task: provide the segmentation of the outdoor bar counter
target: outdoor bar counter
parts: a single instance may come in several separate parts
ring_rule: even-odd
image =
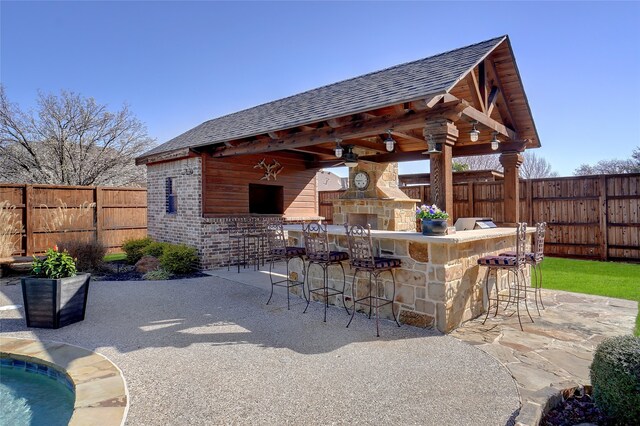
[[[496,255],[505,251],[515,251],[515,228],[495,228],[484,230],[459,231],[455,234],[443,236],[424,236],[417,232],[383,231],[372,230],[372,239],[377,255],[402,259],[402,267],[395,270],[396,286],[395,309],[400,322],[421,327],[434,327],[443,332],[449,332],[464,322],[483,314],[486,304],[484,281],[485,269],[477,265],[477,258],[487,255]],[[328,231],[331,250],[349,251],[344,226],[328,225]],[[301,225],[286,225],[290,245],[304,246]],[[330,286],[340,288],[342,284],[342,274],[339,267],[331,267],[330,272]],[[388,273],[382,273],[379,280],[380,286],[384,285],[385,296],[392,297],[392,281]],[[308,273],[313,287],[321,286],[322,270],[316,266]],[[368,292],[368,274],[358,273],[358,292]],[[347,261],[344,266],[347,276],[345,295],[351,295],[352,272]],[[380,309],[381,316],[392,318],[391,305]],[[501,273],[499,287],[504,285],[505,274]],[[341,300],[330,300],[334,304],[341,305]],[[490,286],[496,285],[491,279]]]

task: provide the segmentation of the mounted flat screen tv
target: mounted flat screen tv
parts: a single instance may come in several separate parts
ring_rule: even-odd
[[[253,184],[249,184],[249,212],[253,214],[284,214],[284,205],[283,186]]]

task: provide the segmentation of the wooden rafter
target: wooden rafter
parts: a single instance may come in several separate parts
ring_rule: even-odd
[[[504,123],[510,127],[514,128],[515,121],[514,121],[512,112],[506,99],[504,96],[504,91],[494,63],[493,61],[489,61],[489,70],[494,80],[495,84],[499,90],[497,96],[502,102],[498,101],[498,109],[501,117]]]
[[[478,66],[479,75],[478,78],[478,86],[482,104],[486,106],[488,102],[487,84],[486,61],[487,60],[483,60]]]
[[[487,109],[485,110],[486,114],[486,115],[490,117],[494,107],[496,103],[497,98],[500,92],[499,88],[497,86],[493,86],[489,95]]]
[[[458,100],[439,105],[434,109],[417,113],[411,112],[400,115],[387,115],[353,121],[339,128],[322,128],[310,131],[296,133],[277,140],[248,141],[240,143],[234,147],[219,147],[212,153],[212,157],[224,157],[247,154],[267,152],[298,148],[332,142],[337,139],[350,140],[363,138],[380,133],[384,133],[388,129],[399,131],[422,127],[427,118],[451,117],[460,113],[455,109],[461,105],[461,101]],[[353,144],[359,145],[358,141]]]
[[[416,137],[405,132],[391,131],[391,134],[400,138],[410,141],[420,143],[425,143],[426,145],[426,141],[424,139]]]
[[[512,140],[518,140],[520,139],[517,133],[512,129],[502,124],[476,109],[467,102],[466,101],[462,101],[465,106],[462,112],[462,114],[472,119],[477,121],[487,127]]]
[[[481,94],[479,84],[473,69],[466,77],[467,83],[469,87],[471,98],[474,105],[477,109],[483,112],[486,112],[486,109],[483,98]]]

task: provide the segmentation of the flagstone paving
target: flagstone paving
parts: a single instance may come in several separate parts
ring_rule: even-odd
[[[590,384],[589,369],[597,345],[605,338],[632,333],[638,308],[638,302],[550,290],[542,290],[545,308],[538,317],[533,300],[528,303],[534,322],[530,322],[525,313],[522,317],[524,331],[521,332],[516,315],[510,316],[511,309],[505,314],[501,309],[496,317],[491,313],[486,323],[482,324],[484,316],[466,323],[449,335],[475,346],[496,358],[508,368],[516,382],[523,404],[518,421],[522,424],[535,424],[550,396],[556,396],[561,389]]]

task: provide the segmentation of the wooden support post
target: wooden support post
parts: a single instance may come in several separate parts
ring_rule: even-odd
[[[608,260],[608,211],[607,188],[607,179],[606,175],[601,175],[599,178],[599,220],[600,236],[601,240],[599,245],[600,247],[600,259],[605,261]]]
[[[454,123],[445,119],[427,121],[423,133],[425,140],[429,141],[430,136],[441,149],[441,153],[437,154],[430,154],[430,173],[431,195],[431,203],[436,205],[450,215],[448,221],[451,226],[453,219],[453,186],[452,163],[452,148],[458,137],[458,130]]]
[[[95,222],[96,232],[95,234],[97,242],[103,242],[104,216],[104,198],[103,189],[99,187],[95,187],[94,191],[95,211]]]
[[[34,253],[34,247],[33,230],[34,226],[33,221],[33,212],[32,208],[33,196],[33,189],[32,185],[25,185],[24,190],[24,217],[25,239],[25,252],[26,256],[32,256]]]
[[[500,155],[499,159],[504,169],[504,185],[503,189],[504,201],[503,208],[504,224],[508,226],[514,226],[520,221],[519,212],[519,168],[523,161],[523,156],[518,152],[505,152]]]
[[[467,217],[474,217],[474,183],[475,182],[471,181],[466,185],[468,185],[468,189],[467,190],[468,194],[467,199],[469,216]]]

